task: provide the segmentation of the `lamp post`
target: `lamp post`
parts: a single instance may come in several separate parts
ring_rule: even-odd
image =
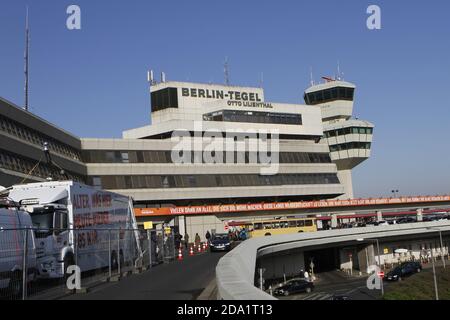
[[[369,241],[376,243],[377,247],[378,263],[380,269],[381,271],[381,260],[379,247],[379,243],[378,239],[364,239],[360,238],[362,239],[357,239],[358,242]],[[381,279],[381,295],[384,296],[384,286],[383,279]]]
[[[444,254],[444,250],[442,236],[442,231],[439,229],[431,227],[426,228],[429,230],[435,230],[439,232],[440,242],[441,259],[442,259],[444,269],[446,269],[446,266]]]
[[[394,195],[395,198],[397,193],[398,194],[400,192],[398,191],[400,190],[396,189],[391,191]]]

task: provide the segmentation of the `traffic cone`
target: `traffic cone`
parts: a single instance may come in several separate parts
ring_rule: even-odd
[[[181,260],[179,261],[183,260],[183,257],[181,248],[179,248],[178,256],[178,260]]]
[[[203,245],[203,251],[206,252],[207,247],[205,242]]]
[[[192,245],[190,248],[190,250],[189,255],[192,256],[194,255],[194,249]]]
[[[201,248],[201,244],[198,244],[198,252],[201,253],[202,252]]]

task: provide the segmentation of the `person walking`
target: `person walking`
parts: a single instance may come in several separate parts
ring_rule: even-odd
[[[185,238],[184,242],[185,244],[185,248],[188,249],[189,241],[189,236],[186,232],[184,239]]]
[[[197,248],[198,246],[199,245],[201,240],[199,235],[200,234],[196,233],[195,238],[195,244]]]
[[[310,282],[310,279],[309,274],[306,270],[304,273],[304,279],[309,282]]]
[[[210,243],[211,234],[210,233],[208,229],[205,236],[205,237],[208,244]]]

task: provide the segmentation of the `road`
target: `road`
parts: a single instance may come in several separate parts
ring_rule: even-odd
[[[219,260],[225,253],[210,253],[208,252],[194,256],[187,256],[181,261],[176,261],[166,264],[162,264],[140,274],[129,276],[116,283],[111,282],[91,289],[88,293],[73,295],[63,298],[67,300],[195,300],[215,277],[215,268]]]

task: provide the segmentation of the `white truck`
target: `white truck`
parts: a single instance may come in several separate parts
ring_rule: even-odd
[[[126,196],[104,191],[72,181],[61,181],[59,182],[44,182],[13,186],[9,191],[9,198],[20,204],[21,208],[30,214],[33,225],[36,241],[36,252],[38,264],[39,278],[64,278],[68,266],[76,264],[83,272],[110,266],[114,268],[125,263],[135,263],[142,255],[139,243],[139,235],[134,214],[132,199]]]

